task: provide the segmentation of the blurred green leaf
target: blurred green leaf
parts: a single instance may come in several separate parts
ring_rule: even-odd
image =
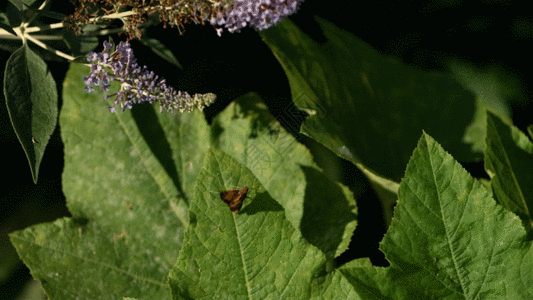
[[[170,272],[169,281],[174,299],[216,298],[227,299],[308,299],[310,295],[309,284],[325,262],[325,257],[320,251],[305,241],[299,233],[285,217],[284,209],[265,190],[251,172],[229,156],[213,148],[208,154],[197,183],[194,199],[190,207],[190,225],[177,264]],[[228,207],[220,198],[220,191],[244,187],[250,187],[248,196],[241,211],[237,214],[231,212]]]
[[[50,137],[56,126],[58,110],[57,105],[58,96],[55,82],[45,62],[25,44],[14,52],[7,61],[4,82],[4,92],[6,99],[6,104],[14,130],[24,150],[29,163],[34,182],[37,183],[40,164]]]
[[[174,55],[163,43],[156,39],[152,38],[144,38],[140,40],[144,45],[148,47],[155,53],[167,61],[180,69],[184,69],[183,68],[177,59]]]
[[[524,229],[515,215],[505,210],[494,201],[489,192],[480,182],[474,179],[432,138],[424,133],[409,162],[405,176],[400,185],[398,203],[396,207],[393,221],[380,247],[391,264],[390,268],[382,268],[357,265],[357,261],[348,263],[339,270],[364,299],[531,299],[533,295],[533,260],[530,242],[526,242]]]
[[[289,20],[285,20],[277,26],[261,33],[263,38],[284,68],[290,83],[293,100],[299,109],[307,111],[310,115],[302,125],[301,132],[320,142],[340,156],[371,171],[380,177],[397,182],[402,178],[411,153],[423,129],[438,140],[460,160],[469,161],[479,158],[462,139],[466,128],[471,123],[476,108],[473,95],[446,74],[422,71],[402,64],[394,59],[383,56],[362,41],[322,19],[317,19],[328,42],[321,47],[295,27]]]
[[[25,2],[25,9],[27,9],[38,15],[48,17],[56,20],[63,21],[68,16],[61,13],[54,11],[50,11],[46,9],[48,8],[42,9],[41,9],[30,7],[31,4],[26,4]]]
[[[27,6],[31,6],[36,0],[7,0],[21,10],[25,9]]]
[[[6,5],[5,12],[6,10],[6,16],[8,20],[8,24],[13,28],[20,26],[22,19],[23,3],[21,0],[9,0]]]
[[[10,23],[9,20],[8,16],[5,13],[1,12],[0,13],[0,28],[5,30],[15,36],[17,35],[15,31],[13,30],[12,26],[8,25]]]
[[[495,199],[505,208],[517,214],[521,219],[527,230],[531,231],[533,219],[532,213],[533,209],[533,144],[524,133],[510,124],[504,123],[501,119],[491,112],[487,112],[487,149],[485,155],[485,166],[491,178],[491,185],[494,192]]]
[[[467,126],[465,134],[463,137],[463,141],[471,145],[472,151],[477,152],[484,152],[486,145],[486,118],[487,110],[491,109],[490,107],[484,104],[476,97],[476,108],[472,122]]]
[[[66,29],[62,32],[63,34],[63,38],[65,42],[71,51],[73,56],[84,56],[82,63],[87,63],[87,55],[89,51],[93,51],[99,44],[98,37],[95,36],[77,35],[71,30]],[[92,24],[88,24],[83,27],[83,31],[90,32],[91,30],[96,31],[98,26]]]
[[[8,233],[13,230],[13,225],[17,225],[11,222],[3,220],[3,221],[0,227],[0,261],[2,262],[0,265],[0,284],[5,284],[5,283],[13,273],[20,265],[20,259],[17,254],[15,249],[9,239]]]
[[[517,77],[508,74],[507,70],[503,70],[501,66],[493,66],[479,69],[465,62],[457,60],[452,60],[449,65],[450,70],[454,75],[463,85],[476,94],[476,98],[486,106],[490,107],[500,115],[510,119],[511,115],[511,108],[507,99],[521,95],[521,90],[519,81]]]

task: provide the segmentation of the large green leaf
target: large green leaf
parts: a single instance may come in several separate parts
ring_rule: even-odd
[[[309,151],[280,126],[257,95],[250,94],[237,99],[213,120],[215,145],[236,159],[252,171],[272,197],[276,199],[285,209],[286,218],[296,227],[300,229],[306,240],[322,250],[330,259],[339,255],[346,250],[356,225],[356,205],[352,194],[348,188],[328,179],[316,165]]]
[[[357,292],[366,299],[533,299],[533,254],[530,241],[526,241],[525,231],[518,218],[496,203],[487,189],[470,175],[428,135],[424,134],[412,156],[399,189],[399,198],[392,223],[380,247],[391,264],[389,268],[364,267],[354,261],[341,268],[341,272]]]
[[[302,126],[301,131],[326,146],[338,155],[383,178],[396,182],[402,177],[412,150],[423,130],[435,137],[460,160],[472,160],[481,156],[472,152],[470,145],[463,142],[466,129],[473,119],[475,108],[474,96],[446,74],[418,70],[380,54],[361,40],[323,20],[319,19],[319,23],[328,42],[321,47],[287,20],[275,27],[261,33],[264,39],[285,70],[290,83],[293,100],[298,107],[310,114]]]
[[[311,286],[311,299],[321,300],[336,299],[351,299],[355,300],[364,299],[381,299],[369,297],[365,293],[361,293],[361,290],[357,291],[343,274],[337,270],[336,271],[325,274],[321,274],[313,279]],[[372,265],[368,257],[363,259],[360,259],[350,262],[350,264],[358,267],[365,267],[370,268]]]
[[[491,176],[491,185],[496,199],[502,206],[515,213],[522,219],[523,223],[530,232],[533,223],[533,144],[524,133],[514,126],[505,123],[493,113],[487,111],[487,148],[485,156],[485,165],[488,172]]]
[[[69,209],[75,220],[40,225],[12,235],[12,239],[21,257],[30,268],[34,276],[42,282],[47,294],[54,299],[69,299],[73,294],[82,299],[98,299],[106,295],[105,299],[121,299],[124,295],[146,299],[160,299],[169,297],[166,279],[170,267],[175,264],[188,221],[188,206],[199,169],[209,142],[207,124],[201,112],[171,115],[155,113],[150,105],[121,113],[110,114],[101,94],[85,92],[82,78],[90,69],[81,65],[72,65],[65,81],[63,106],[60,119],[65,150],[65,167],[63,177],[63,187]],[[79,260],[85,260],[100,264],[100,267],[78,268]],[[61,272],[68,269],[78,274],[78,279],[73,280],[69,273]],[[38,251],[38,247],[57,250],[48,252]],[[133,287],[117,283],[132,281]],[[81,239],[68,239],[79,234]],[[99,255],[103,251],[109,252],[104,256]],[[72,226],[73,221],[81,225]],[[49,261],[40,265],[39,261]]]
[[[30,267],[33,277],[40,281],[49,299],[121,299],[125,295],[146,295],[151,299],[169,299],[167,283],[155,275],[161,267],[160,257],[151,249],[143,249],[136,246],[136,242],[125,232],[112,233],[109,229],[100,227],[97,223],[92,221],[85,222],[64,218],[51,223],[42,224],[11,234],[11,239],[25,263]]]
[[[14,130],[27,156],[34,182],[38,181],[39,168],[47,144],[56,125],[57,119],[57,93],[56,84],[45,62],[25,44],[15,52],[7,60],[4,81],[4,92],[6,99],[6,104]]]
[[[249,170],[228,155],[213,148],[208,154],[203,168],[198,178],[194,200],[191,204],[189,213],[190,223],[177,264],[170,272],[169,281],[174,299],[198,299],[308,299],[310,295],[310,284],[313,278],[323,266],[326,258],[318,249],[308,243],[286,218],[283,207],[276,202]],[[239,189],[245,186],[251,187],[241,211],[237,214],[231,212],[228,207],[220,198],[220,192],[231,189]]]

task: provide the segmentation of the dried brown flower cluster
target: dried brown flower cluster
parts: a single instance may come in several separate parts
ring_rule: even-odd
[[[209,17],[221,13],[226,9],[232,6],[232,2],[227,0],[153,0],[149,1],[129,0],[77,0],[77,6],[74,13],[66,18],[65,22],[78,34],[82,31],[82,25],[89,24],[109,25],[113,19],[120,19],[124,24],[124,28],[129,40],[142,37],[138,26],[147,21],[147,16],[158,13],[160,21],[164,23],[165,28],[169,25],[172,27],[176,27],[181,31],[185,24],[192,22],[205,24]]]

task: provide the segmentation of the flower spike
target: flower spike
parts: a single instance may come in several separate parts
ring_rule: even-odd
[[[164,79],[160,79],[153,71],[148,71],[146,66],[141,68],[137,63],[129,43],[125,42],[120,42],[113,53],[109,53],[112,47],[110,43],[105,40],[103,53],[90,52],[87,59],[90,62],[94,62],[91,66],[91,70],[89,75],[83,78],[86,85],[85,89],[89,92],[95,91],[94,86],[101,85],[100,92],[109,92],[111,81],[117,81],[121,82],[121,88],[119,92],[112,94],[105,94],[104,99],[115,97],[113,105],[109,107],[110,112],[114,113],[116,111],[115,106],[120,103],[121,110],[123,111],[127,108],[131,109],[133,104],[148,102],[152,104],[156,102],[160,102],[160,112],[164,108],[173,113],[174,110],[191,112],[195,108],[200,110],[214,102],[216,97],[213,93],[203,94],[196,94],[192,97],[186,92],[177,92],[171,87],[167,86]]]
[[[266,29],[278,23],[284,18],[292,14],[296,11],[303,0],[233,0],[233,5],[226,9],[213,15],[210,19],[210,23],[215,26],[225,27],[230,33],[237,32],[244,27],[249,25],[259,31]],[[221,28],[216,28],[219,36],[221,35]]]

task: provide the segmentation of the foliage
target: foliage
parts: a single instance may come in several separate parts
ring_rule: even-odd
[[[449,75],[418,70],[381,55],[357,38],[326,21],[317,19],[328,42],[320,46],[287,20],[259,34],[286,72],[295,106],[309,114],[300,131],[364,171],[376,189],[384,189],[398,198],[393,220],[380,246],[391,266],[373,267],[368,259],[358,259],[336,268],[333,261],[347,250],[359,216],[353,193],[345,186],[330,179],[315,162],[309,150],[295,139],[269,112],[260,96],[252,92],[235,100],[208,124],[201,110],[178,114],[159,113],[147,103],[111,115],[107,109],[114,103],[103,94],[119,92],[124,86],[110,81],[109,91],[86,93],[83,79],[90,71],[86,65],[72,63],[63,84],[63,101],[59,121],[66,154],[62,185],[71,216],[11,233],[10,238],[19,255],[51,299],[427,299],[532,299],[533,263],[531,247],[533,144],[528,136],[486,107]],[[45,63],[25,45],[9,60],[4,87],[13,125],[27,153],[33,153],[32,168],[37,168],[55,121],[55,84],[47,73]],[[234,214],[220,198],[221,192],[249,187],[242,209]],[[468,161],[483,158],[491,179],[488,185],[471,176],[457,160]],[[23,131],[26,122],[46,124],[37,130]],[[27,83],[19,90],[11,89],[8,80]],[[44,88],[36,88],[38,79]]]

